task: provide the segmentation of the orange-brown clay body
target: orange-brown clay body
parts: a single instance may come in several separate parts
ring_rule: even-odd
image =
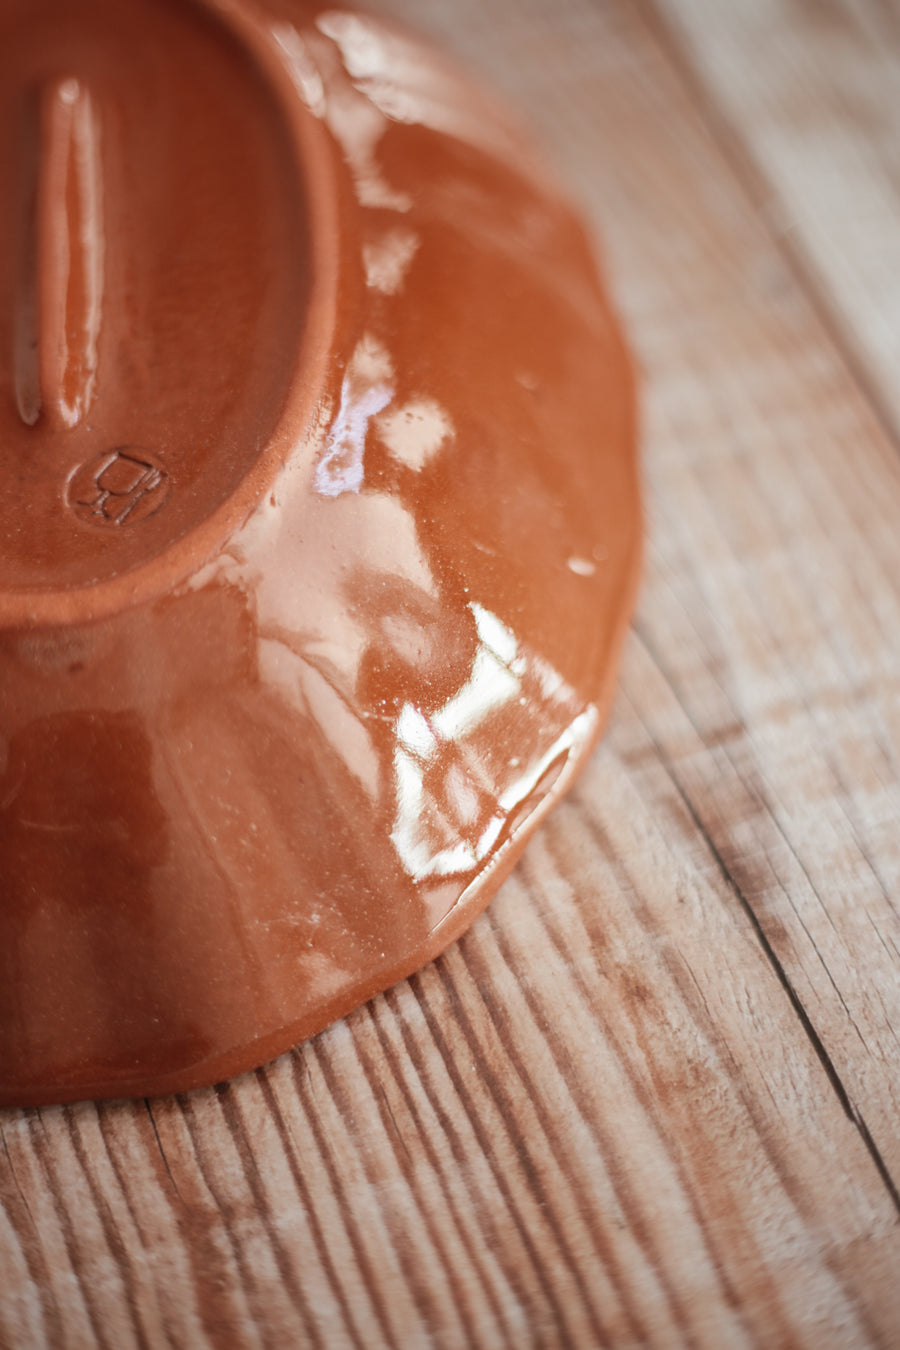
[[[581,230],[501,113],[433,55],[377,19],[289,0],[3,0],[0,32],[0,1105],[180,1090],[221,1079],[272,1057],[432,958],[467,927],[510,868],[534,824],[568,784],[598,734],[633,593],[639,548],[632,375]]]

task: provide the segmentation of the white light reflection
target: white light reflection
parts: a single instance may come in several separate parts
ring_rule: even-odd
[[[290,24],[275,22],[270,28],[275,50],[305,105],[316,116],[325,121],[341,148],[354,179],[358,200],[362,206],[406,212],[413,204],[408,194],[394,190],[384,179],[377,164],[376,149],[389,124],[388,118],[364,91],[359,91],[348,77],[338,45],[323,32],[307,31],[302,35]]]
[[[366,335],[357,346],[342,383],[340,406],[315,471],[315,489],[320,495],[336,497],[348,492],[358,493],[364,480],[364,450],[370,419],[387,407],[393,396],[391,360],[386,351],[372,335]]]
[[[322,77],[306,45],[294,27],[287,23],[273,23],[270,30],[279,49],[279,53],[294,85],[308,109],[317,117],[324,117],[326,110],[325,92]]]
[[[481,642],[468,680],[443,707],[430,717],[411,703],[405,705],[396,724],[397,744],[394,756],[396,815],[391,837],[405,868],[414,880],[437,879],[472,871],[487,858],[513,811],[533,790],[556,757],[585,741],[594,729],[597,714],[593,707],[577,716],[578,700],[556,671],[538,657],[524,655],[514,634],[493,614],[475,603],[471,609]],[[496,796],[497,768],[487,769],[485,749],[504,728],[509,733],[509,709],[514,708],[516,745],[531,742],[532,754],[512,784]],[[546,729],[556,721],[563,729],[546,749]]]
[[[433,399],[419,398],[390,409],[378,419],[376,427],[378,436],[395,460],[418,472],[428,464],[454,435],[453,425],[447,413]]]
[[[363,247],[363,260],[366,273],[367,286],[385,295],[396,295],[401,291],[410,265],[420,245],[419,236],[409,229],[397,228],[388,231],[378,238],[365,243]]]
[[[498,109],[457,75],[453,69],[422,44],[373,17],[353,12],[334,10],[319,14],[315,26],[339,47],[343,63],[353,85],[386,119],[402,123],[420,125],[507,158],[512,154],[521,162],[525,152],[517,136],[504,125]]]

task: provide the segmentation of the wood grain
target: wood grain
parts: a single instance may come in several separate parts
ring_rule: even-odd
[[[724,5],[712,0],[669,0],[664,17],[680,61],[716,100],[719,132],[728,138],[747,178],[753,180],[756,200],[805,277],[847,358],[896,433],[900,427],[900,232],[896,227],[900,203],[900,61],[900,8],[891,0],[810,0],[800,5],[784,0],[744,0]]]
[[[0,1347],[595,1347],[895,1347],[900,1345],[900,1056],[900,838],[900,650],[900,484],[887,347],[873,345],[882,294],[852,285],[806,224],[786,237],[784,214],[801,223],[800,187],[780,165],[779,136],[794,144],[798,106],[767,90],[764,136],[739,54],[765,39],[750,1],[718,7],[702,0],[391,0],[390,11],[428,29],[517,101],[605,238],[609,271],[643,368],[650,545],[646,584],[609,735],[574,794],[546,824],[488,914],[440,961],[273,1066],[217,1090],[153,1102],[0,1113]],[[846,60],[834,26],[860,31],[865,0],[797,5],[759,6],[824,88]],[[847,121],[814,97],[802,104],[808,183],[841,165]],[[888,172],[888,134],[860,121],[851,127],[874,175]],[[884,20],[877,80],[897,79],[900,33]]]

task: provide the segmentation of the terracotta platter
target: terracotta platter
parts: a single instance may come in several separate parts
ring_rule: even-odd
[[[568,785],[599,733],[635,585],[639,543],[632,372],[581,227],[505,113],[407,35],[363,15],[277,0],[198,4],[161,0],[7,0],[0,21],[0,1047],[0,1104],[24,1104],[179,1090],[218,1080],[271,1058],[431,959],[466,928],[504,878],[536,823]]]

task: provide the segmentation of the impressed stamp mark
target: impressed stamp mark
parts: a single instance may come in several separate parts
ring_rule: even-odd
[[[133,447],[123,447],[106,452],[78,468],[68,482],[67,503],[78,516],[95,524],[117,527],[135,524],[158,511],[168,496],[170,484],[167,474],[141,450]]]

